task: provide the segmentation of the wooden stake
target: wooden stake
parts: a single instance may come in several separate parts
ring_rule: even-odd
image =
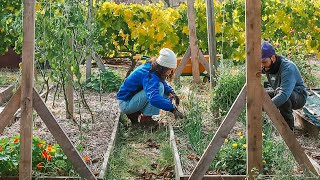
[[[33,82],[34,65],[35,37],[35,0],[24,0],[23,25],[23,37],[22,60],[22,69],[21,92],[21,112],[20,135],[20,152],[19,175],[20,179],[32,179],[32,116],[33,110],[32,106]]]
[[[191,51],[191,57],[192,69],[193,79],[195,83],[200,83],[200,76],[198,60],[199,58],[199,50],[197,44],[196,30],[195,21],[195,13],[194,4],[195,0],[187,0],[188,12],[188,18],[189,36],[189,40]]]
[[[219,150],[233,127],[236,121],[243,109],[245,105],[246,92],[246,85],[244,85],[240,93],[235,101],[232,106],[224,120],[217,131],[215,135],[208,146],[201,158],[191,175],[189,179],[192,180],[198,180],[202,178],[205,174],[209,167],[216,154]]]
[[[175,79],[177,80],[182,73],[183,72],[183,68],[186,66],[191,55],[191,50],[190,46],[189,46],[182,59],[180,62],[179,66],[176,68],[175,75]]]
[[[208,45],[209,59],[210,69],[211,70],[207,71],[210,75],[211,84],[211,88],[214,87],[215,84],[216,72],[218,66],[217,62],[216,53],[217,55],[216,45],[215,26],[214,7],[213,0],[206,0],[206,9],[207,23],[208,41]]]
[[[79,153],[72,144],[70,140],[64,131],[60,126],[52,114],[48,109],[37,92],[33,89],[33,102],[34,102],[33,106],[36,111],[46,125],[49,130],[57,141],[60,146],[68,158],[72,163],[74,167],[81,176],[83,178],[90,180],[95,180],[96,178],[95,177],[88,167]]]
[[[11,98],[4,109],[3,110],[0,114],[0,134],[4,131],[5,127],[7,127],[10,122],[14,117],[14,115],[19,108],[20,108],[21,98],[21,88],[19,87],[17,91]]]
[[[71,67],[68,67],[68,72],[67,77],[66,87],[66,97],[67,101],[66,108],[66,117],[67,119],[71,119],[73,118],[74,108],[74,97],[73,80],[73,72],[71,71]],[[73,50],[73,45],[74,41],[73,37],[71,37],[68,43],[72,50]]]
[[[294,157],[299,164],[306,169],[308,169],[314,173],[319,175],[305,153],[303,149],[300,145],[298,141],[296,139],[294,134],[282,116],[279,111],[270,98],[268,94],[264,89],[263,91],[263,108],[269,117],[287,145],[291,151]]]
[[[253,179],[252,175],[252,171],[255,167],[260,173],[262,169],[262,104],[261,99],[262,95],[261,76],[261,10],[261,4],[260,0],[246,0],[246,58],[247,56],[246,63],[247,92],[247,132],[246,136],[247,140],[247,174],[249,175],[249,179]]]

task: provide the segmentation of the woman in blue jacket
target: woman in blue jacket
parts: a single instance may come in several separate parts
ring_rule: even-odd
[[[136,68],[125,80],[121,86],[117,95],[120,110],[128,116],[132,123],[145,123],[156,122],[152,119],[152,115],[157,115],[160,113],[160,109],[172,112],[176,118],[183,118],[183,115],[179,112],[174,104],[170,101],[168,97],[175,100],[177,106],[180,100],[176,94],[171,86],[167,84],[166,80],[171,80],[175,69],[177,66],[177,61],[175,53],[171,50],[166,48],[160,50],[160,54],[158,58],[151,61]]]

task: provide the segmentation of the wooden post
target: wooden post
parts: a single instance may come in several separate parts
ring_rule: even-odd
[[[194,4],[195,0],[187,0],[188,12],[188,18],[189,36],[189,40],[191,51],[191,55],[192,69],[193,79],[195,83],[199,83],[200,81],[200,76],[198,60],[199,56],[199,50],[197,46],[196,28],[195,21],[195,13]]]
[[[218,67],[216,55],[217,54],[216,45],[215,26],[214,7],[213,0],[206,0],[206,7],[207,23],[208,41],[208,47],[209,57],[209,62],[210,72],[208,72],[210,75],[210,82],[211,88],[215,86],[216,71]]]
[[[249,179],[253,179],[251,170],[254,168],[261,172],[262,168],[262,103],[261,99],[262,95],[261,76],[261,21],[261,4],[260,0],[246,0],[246,7],[245,5],[246,13],[246,62],[247,92],[247,132],[246,136],[247,140],[247,174],[249,175]]]
[[[34,67],[35,36],[35,0],[24,0],[23,25],[23,36],[22,59],[22,69],[21,92],[21,112],[20,135],[20,152],[19,175],[20,179],[31,179],[32,175],[32,122],[33,106],[32,102],[33,98],[33,89],[34,83],[33,79]]]

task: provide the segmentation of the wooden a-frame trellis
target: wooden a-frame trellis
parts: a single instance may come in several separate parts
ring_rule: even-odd
[[[210,67],[214,66],[215,68],[216,66],[216,55],[211,51],[215,49],[214,39],[213,41],[214,28],[211,20],[212,19],[208,20],[209,44],[208,51],[209,49],[210,59],[210,63],[207,62],[203,54],[198,47],[197,42],[196,30],[195,21],[195,11],[194,6],[195,0],[187,0],[188,13],[188,17],[189,39],[189,46],[186,51],[179,65],[176,69],[175,74],[175,79],[177,80],[180,76],[181,75],[184,68],[187,64],[190,57],[191,57],[192,69],[192,73],[194,82],[198,83],[200,82],[199,61],[204,67],[208,74],[209,72],[211,78],[214,77],[215,71],[212,71]],[[211,7],[207,7],[207,13],[207,15],[212,17],[212,13],[213,9]],[[207,6],[210,5],[209,6],[213,3],[207,3]]]
[[[262,107],[267,114],[291,151],[295,159],[303,169],[308,169],[315,174],[319,176],[320,170],[313,164],[313,160],[307,156],[282,116],[275,105],[274,105],[266,91],[261,87],[261,70],[260,66],[261,52],[261,0],[246,0],[245,8],[246,16],[246,82],[240,93],[211,141],[191,175],[189,179],[194,180],[198,180],[203,178],[216,154],[223,144],[225,139],[235,124],[236,120],[246,104],[247,112],[247,132],[246,136],[247,140],[247,173],[249,179],[253,179],[253,172],[250,171],[254,168],[261,172],[262,168]],[[231,176],[225,177],[228,179],[243,179],[243,176]],[[208,179],[224,179],[224,176],[215,176],[217,177],[205,178]]]
[[[66,155],[82,178],[91,180],[96,179],[95,177],[77,151],[64,131],[60,126],[39,95],[34,88],[34,78],[33,74],[34,70],[35,35],[35,34],[35,0],[24,0],[23,25],[23,38],[22,61],[23,61],[22,68],[22,74],[21,85],[0,114],[0,134],[8,125],[14,114],[21,107],[20,136],[20,152],[19,175],[19,179],[32,179],[32,120],[33,108],[34,108],[59,144]]]

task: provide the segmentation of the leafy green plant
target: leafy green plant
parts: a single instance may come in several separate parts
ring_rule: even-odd
[[[211,108],[212,112],[217,111],[219,111],[222,116],[225,116],[229,110],[239,93],[245,83],[246,79],[245,74],[245,67],[243,66],[234,66],[232,67],[225,67],[217,79],[217,84],[213,90],[212,101]]]
[[[58,144],[51,145],[40,139],[33,136],[32,147],[32,168],[34,174],[49,175],[68,175],[74,171],[70,162],[64,154]],[[15,136],[11,138],[6,138],[0,139],[0,176],[14,176],[18,175],[19,168],[20,152],[20,136]]]
[[[231,174],[246,175],[246,149],[247,147],[244,132],[240,131],[235,134],[229,135],[229,138],[225,140],[224,144],[211,165],[211,169],[213,169],[223,174]],[[293,162],[293,158],[288,152],[284,143],[273,139],[269,137],[262,133],[263,139],[263,158],[262,162],[263,166],[263,174],[275,174],[276,171],[279,171],[279,168],[288,167],[285,169],[287,173],[293,170],[292,166]],[[284,157],[289,157],[285,161],[281,160]]]
[[[106,71],[100,71],[97,75],[93,75],[92,74],[91,81],[86,85],[87,87],[100,92],[110,92],[117,91],[121,85],[122,79],[112,71],[108,69],[104,70]]]

